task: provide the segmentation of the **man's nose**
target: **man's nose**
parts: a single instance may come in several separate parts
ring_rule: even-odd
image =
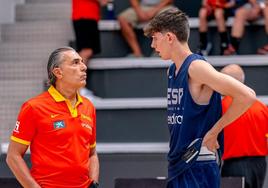
[[[153,40],[151,43],[151,48],[155,48],[154,45],[155,47]]]
[[[86,71],[87,69],[86,63],[85,65],[82,61],[81,65],[81,69],[82,71]]]

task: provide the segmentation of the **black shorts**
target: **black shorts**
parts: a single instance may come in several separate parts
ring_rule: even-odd
[[[224,177],[228,177],[232,176],[237,177],[245,177],[245,188],[262,188],[264,183],[266,172],[266,160],[265,156],[261,157],[244,157],[236,158],[225,160],[222,169],[221,175]]]
[[[100,34],[97,21],[93,20],[83,19],[79,19],[81,20],[75,20],[73,21],[73,25],[75,33],[76,43],[76,49],[79,53],[82,49],[86,48],[89,48],[93,50],[93,54],[97,54],[100,53]]]

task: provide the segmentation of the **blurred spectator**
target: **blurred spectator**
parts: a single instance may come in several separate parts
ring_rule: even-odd
[[[264,1],[266,2],[260,2],[260,6],[262,10],[263,15],[265,20],[265,29],[267,36],[268,39],[268,0]],[[266,55],[268,54],[268,44],[264,45],[263,47],[259,48],[257,52],[259,53],[257,54]]]
[[[143,55],[140,47],[137,40],[135,32],[133,28],[134,27],[139,23],[146,22],[150,20],[157,14],[160,12],[172,7],[171,5],[173,4],[173,0],[130,0],[130,3],[132,7],[128,8],[121,13],[118,17],[118,19],[122,32],[123,36],[132,50],[132,54],[130,56],[138,57],[142,57]]]
[[[267,135],[268,131],[268,110],[267,106],[259,101],[256,101],[240,118],[236,120],[224,129],[224,152],[223,157],[224,163],[222,169],[222,176],[227,177],[231,176],[238,177],[245,177],[245,188],[261,188],[264,182],[266,171],[266,163],[265,156],[268,155]],[[233,64],[227,66],[223,68],[221,72],[229,75],[233,77],[243,83],[245,78],[244,72],[240,66]],[[232,98],[228,96],[225,96],[222,101],[222,106],[223,112],[224,114],[232,103]]]
[[[245,28],[245,25],[246,21],[255,21],[261,17],[263,14],[265,17],[265,26],[267,35],[268,37],[268,15],[267,0],[248,0],[248,2],[243,1],[239,3],[235,12],[234,21],[232,28],[231,35],[231,43],[228,47],[224,52],[224,55],[231,55],[236,54],[239,48],[240,42],[243,36]],[[259,49],[257,53],[264,54],[268,54],[268,45],[265,45],[265,46]]]
[[[198,53],[202,55],[207,55],[211,52],[212,46],[211,42],[208,42],[207,38],[208,26],[208,22],[213,19],[215,19],[220,37],[221,40],[220,45],[221,54],[223,54],[223,52],[228,46],[228,36],[226,28],[225,21],[227,17],[227,9],[228,9],[234,6],[235,4],[234,0],[203,0],[202,2],[202,6],[199,12],[199,31],[200,41]]]
[[[98,22],[100,19],[100,5],[106,5],[108,0],[72,0],[72,18],[75,35],[76,43],[76,49],[79,54],[82,58],[84,63],[88,65],[90,58],[94,55],[100,53],[101,48],[100,45],[100,33],[98,27]],[[82,88],[80,91],[81,95],[85,96],[90,99],[94,101],[94,96],[92,92],[86,88]]]

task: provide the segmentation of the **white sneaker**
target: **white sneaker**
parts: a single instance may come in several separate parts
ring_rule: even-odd
[[[212,49],[212,43],[210,42],[208,42],[206,48],[204,49],[199,48],[196,53],[203,56],[208,56],[210,53]]]
[[[212,49],[212,43],[210,42],[208,42],[206,48],[207,49],[201,50],[201,52],[203,55],[204,56],[208,56],[210,53]]]
[[[95,101],[100,99],[100,97],[95,96],[92,91],[84,87],[85,88],[81,88],[80,91],[80,95],[81,95],[87,98],[92,102],[94,103]]]

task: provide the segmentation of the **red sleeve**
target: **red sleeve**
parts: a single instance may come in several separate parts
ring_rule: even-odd
[[[232,101],[232,98],[228,96],[225,96],[222,100],[222,113],[224,114],[228,109]]]
[[[32,107],[29,103],[25,102],[22,106],[19,114],[17,120],[15,127],[12,134],[11,139],[12,140],[19,143],[26,145],[30,145],[31,142],[36,130],[36,124],[34,119],[35,115],[35,113]]]

